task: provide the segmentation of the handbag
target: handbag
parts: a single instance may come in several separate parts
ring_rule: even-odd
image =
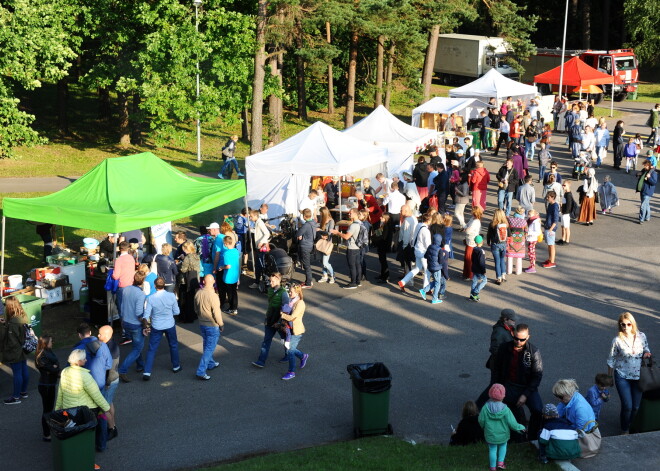
[[[322,238],[316,242],[315,246],[316,250],[325,255],[329,255],[331,254],[334,247],[334,245],[329,239],[325,238],[326,239]]]
[[[32,328],[28,323],[24,325],[25,330],[25,334],[24,341],[22,348],[24,353],[30,353],[34,352],[37,348],[38,343],[38,339],[35,334]]]
[[[641,391],[643,392],[660,389],[660,367],[654,365],[651,357],[643,358],[640,370],[640,376],[638,384]]]
[[[158,265],[156,259],[156,257],[159,255],[155,253],[152,261],[150,265],[150,271],[158,276]]]
[[[596,421],[592,420],[587,422],[586,422],[582,429],[578,430],[578,441],[580,445],[581,453],[580,458],[589,458],[595,456],[600,449],[602,437]],[[589,431],[585,431],[585,429],[592,423],[597,424]]]
[[[537,242],[539,243],[543,242],[544,237],[542,233],[540,234],[539,234],[537,238]]]

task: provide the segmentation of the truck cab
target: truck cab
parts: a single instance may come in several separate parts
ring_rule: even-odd
[[[617,102],[625,99],[628,93],[633,93],[637,90],[638,76],[638,66],[636,57],[632,49],[617,49],[619,50],[601,51],[586,51],[580,54],[580,58],[589,65],[609,75],[613,75],[614,79],[614,97]],[[612,94],[612,84],[607,84],[603,86],[606,95]]]

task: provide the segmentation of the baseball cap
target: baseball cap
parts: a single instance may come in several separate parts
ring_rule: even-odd
[[[214,222],[207,227],[207,229],[219,229],[220,227],[218,223]]]

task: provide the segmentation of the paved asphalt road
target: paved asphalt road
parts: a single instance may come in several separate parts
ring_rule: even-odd
[[[594,227],[573,225],[572,245],[558,248],[556,269],[541,269],[534,275],[511,276],[503,287],[488,283],[478,304],[466,300],[470,286],[461,280],[462,244],[453,242],[457,258],[451,262],[447,301],[434,306],[411,294],[401,294],[394,285],[381,286],[367,282],[360,290],[342,291],[346,271],[343,256],[332,256],[340,284],[318,286],[305,292],[307,304],[305,323],[307,330],[299,347],[311,355],[308,365],[293,381],[280,381],[286,366],[277,363],[283,348],[275,344],[265,369],[252,368],[261,339],[265,298],[245,288],[247,279],[242,282],[238,317],[226,319],[226,328],[216,355],[222,366],[211,373],[212,381],[202,382],[193,379],[201,348],[197,324],[179,328],[183,373],[171,374],[166,346],[161,345],[151,382],[144,382],[133,372],[134,382],[120,385],[116,398],[119,435],[96,460],[107,470],[177,470],[258,453],[286,450],[353,438],[351,391],[346,364],[381,361],[389,367],[393,377],[390,418],[396,437],[426,442],[447,443],[451,425],[457,425],[464,400],[475,399],[490,379],[485,367],[491,327],[505,306],[517,310],[521,321],[530,324],[532,342],[542,351],[545,375],[539,392],[545,402],[553,401],[551,386],[557,378],[575,378],[584,392],[591,386],[596,373],[606,371],[605,359],[616,330],[616,318],[624,309],[634,313],[641,329],[648,335],[652,351],[660,351],[660,318],[657,311],[660,253],[656,242],[659,226],[657,197],[653,202],[654,220],[640,227],[636,222],[639,201],[632,188],[636,179],[624,173],[611,171],[611,153],[597,178],[610,174],[619,191],[621,204],[612,216],[598,216]],[[0,425],[2,470],[49,469],[50,447],[40,441],[40,402],[34,370],[27,400],[17,406],[2,406]],[[618,433],[619,399],[613,390],[611,402],[605,405],[600,418],[604,435]],[[11,391],[11,377],[2,366],[0,393],[6,397]],[[571,166],[566,152],[556,152],[563,175],[569,175]],[[378,262],[373,253],[368,258],[370,279],[374,277]],[[486,155],[487,168],[494,173],[502,162]],[[647,113],[637,113],[625,119],[642,125]],[[486,219],[490,222],[495,198],[490,194]],[[537,258],[544,261],[547,247],[541,243]],[[649,109],[647,104],[625,103],[632,108]],[[492,260],[488,252],[489,278],[493,277]],[[61,362],[69,352],[59,351]],[[562,147],[555,138],[555,149]]]

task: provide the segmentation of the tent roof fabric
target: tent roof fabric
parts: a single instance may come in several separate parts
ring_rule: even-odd
[[[17,198],[6,198],[3,202],[5,216],[14,218],[107,232],[121,232],[147,227],[212,209],[244,196],[246,192],[244,181],[220,181],[207,178],[187,176],[150,152],[129,156],[106,159],[69,186],[58,192],[42,197],[21,199]]]
[[[246,171],[250,172],[298,175],[346,175],[361,169],[387,162],[387,149],[372,144],[343,133],[321,122],[316,122],[304,130],[275,146],[252,156],[246,158]]]
[[[486,74],[472,82],[464,86],[453,89],[449,91],[449,96],[456,98],[486,98],[495,97],[495,98],[523,96],[534,96],[538,94],[537,86],[527,85],[505,77],[495,69],[490,69]]]
[[[566,86],[581,87],[589,85],[593,85],[608,84],[613,82],[613,77],[590,66],[576,56],[564,63],[564,68],[562,84]],[[561,71],[561,65],[534,77],[535,83],[559,84]]]
[[[415,145],[419,145],[424,144],[436,138],[436,132],[432,130],[422,129],[406,124],[391,113],[382,104],[367,116],[352,126],[344,130],[343,134],[352,136],[362,140],[373,142],[374,144],[397,143],[409,143]]]
[[[413,116],[426,113],[439,114],[447,114],[456,113],[470,106],[481,108],[487,108],[489,104],[473,98],[461,98],[435,97],[411,111]]]

